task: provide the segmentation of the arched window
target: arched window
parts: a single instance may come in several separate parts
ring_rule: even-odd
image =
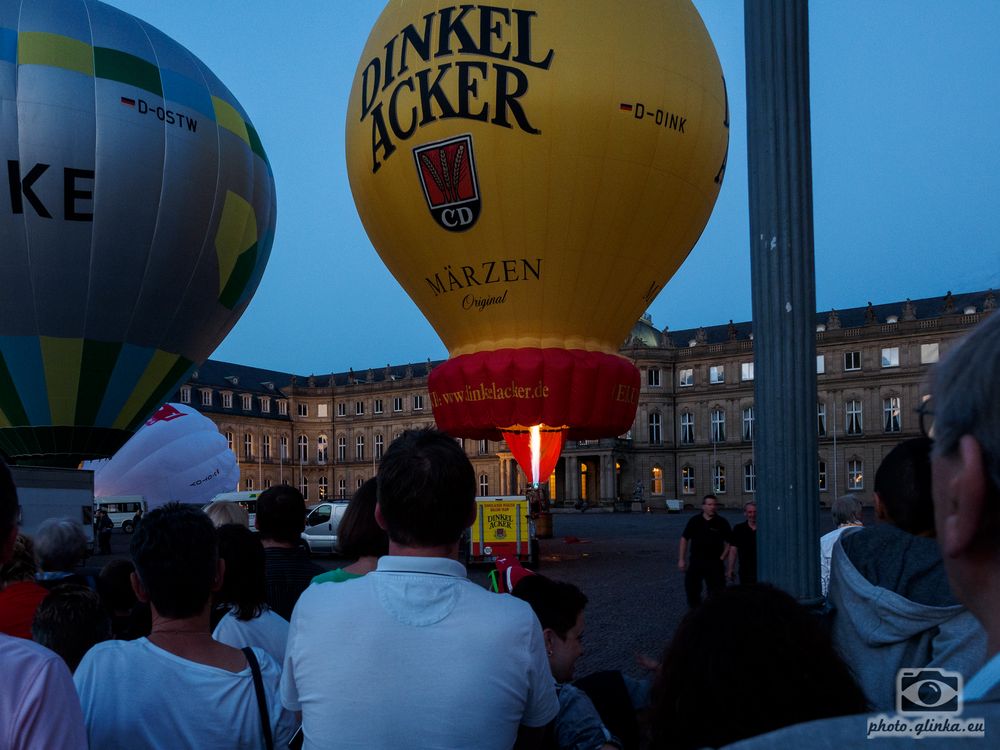
[[[695,492],[695,474],[694,467],[686,464],[681,471],[681,484],[682,494],[689,495],[693,495]]]
[[[254,491],[254,480],[252,476],[248,476],[245,481],[245,489],[248,491]]]
[[[341,499],[346,498],[346,479],[341,478],[338,483],[338,494]]]
[[[229,450],[234,452],[234,435],[231,431],[227,431],[225,434]]]
[[[746,442],[750,442],[754,440],[755,417],[755,411],[753,405],[743,408],[742,421],[742,439]]]
[[[848,468],[847,489],[853,491],[864,489],[864,462],[860,459],[855,458],[848,462]]]
[[[317,439],[317,462],[324,465],[328,459],[328,443],[326,435],[320,435]]]
[[[306,436],[300,435],[297,440],[298,452],[298,460],[302,463],[308,463],[308,440]]]
[[[713,443],[725,442],[726,438],[726,418],[725,411],[719,407],[711,411],[711,439]]]
[[[663,495],[663,471],[661,467],[657,465],[652,468],[651,473],[651,495]]]
[[[281,460],[288,460],[289,456],[288,443],[288,437],[285,435],[281,435],[279,439],[279,446],[280,456]]]
[[[307,477],[303,476],[301,480],[300,490],[305,500],[308,501],[309,497],[309,483]]]
[[[722,464],[718,463],[714,466],[713,475],[713,486],[715,492],[721,494],[726,492],[726,473],[725,468]]]
[[[361,461],[365,460],[365,439],[363,435],[359,435],[356,440],[356,460]]]
[[[383,437],[380,433],[376,433],[374,441],[375,460],[381,460],[384,450],[384,441]]]
[[[340,435],[337,440],[337,462],[346,462],[346,445],[347,444],[346,437]]]
[[[249,460],[253,458],[253,435],[250,433],[245,433],[244,438],[244,458]]]
[[[324,501],[327,497],[328,491],[328,478],[325,476],[321,476],[318,481],[319,489],[319,499]]]
[[[681,444],[690,445],[695,442],[694,433],[694,418],[692,413],[688,412],[684,412],[681,416]]]

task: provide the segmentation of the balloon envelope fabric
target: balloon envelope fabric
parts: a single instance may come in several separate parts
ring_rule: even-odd
[[[143,21],[95,0],[16,0],[0,3],[0,156],[8,194],[0,197],[0,450],[15,461],[74,465],[82,459],[112,455],[198,364],[211,354],[241,315],[261,280],[273,239],[276,219],[274,178],[256,130],[230,91],[191,52]]]
[[[205,503],[218,494],[236,490],[240,474],[235,455],[213,421],[202,415],[193,408],[182,404],[170,403],[163,405],[109,461],[85,462],[84,468],[94,470],[95,497],[144,495],[149,510],[171,501],[189,503]]]

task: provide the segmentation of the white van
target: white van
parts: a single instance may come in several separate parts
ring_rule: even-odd
[[[120,528],[127,533],[132,533],[134,529],[134,520],[137,511],[141,510],[144,515],[147,509],[147,504],[145,498],[139,494],[129,496],[112,496],[95,498],[94,505],[94,510],[103,509],[111,520],[115,528]]]
[[[340,522],[348,505],[348,501],[325,501],[313,507],[307,509],[305,528],[301,535],[310,555],[321,554],[336,554],[338,550],[338,530]]]
[[[257,498],[262,493],[255,491],[235,491],[218,494],[212,498],[211,502],[222,501],[235,502],[245,509],[248,513],[249,517],[249,528],[256,532],[255,517],[256,519]]]

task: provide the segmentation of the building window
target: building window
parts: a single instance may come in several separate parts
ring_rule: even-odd
[[[424,406],[424,399],[422,395],[413,395],[413,410],[418,411],[423,410]]]
[[[484,439],[478,440],[478,451],[479,455],[487,455],[489,452],[489,441]]]
[[[317,405],[317,418],[327,418],[328,414],[328,405],[325,403],[321,403]]]
[[[753,406],[748,406],[743,409],[742,416],[742,439],[746,442],[750,442],[754,440],[755,411]]]
[[[743,477],[743,489],[745,493],[755,493],[756,488],[755,467],[754,463],[752,460],[744,464]]]
[[[844,352],[844,371],[857,371],[861,370],[861,352],[859,351]]]
[[[825,403],[820,401],[817,405],[817,433],[819,437],[824,437],[827,433],[827,419]]]
[[[222,392],[222,404],[223,408],[228,409],[232,408],[232,392]]]
[[[825,355],[819,353],[816,357],[816,374],[825,374]]]
[[[711,442],[716,443],[725,442],[726,438],[725,432],[725,411],[722,409],[716,409],[711,412]]]
[[[309,497],[309,486],[308,477],[303,476],[301,480],[300,490],[303,496],[304,500],[308,501]]]
[[[299,417],[308,417],[308,405],[305,403],[297,403],[297,413]]]
[[[884,426],[884,432],[901,432],[900,414],[901,410],[901,402],[900,397],[890,397],[883,400]]]
[[[663,472],[662,468],[658,466],[654,466],[651,471],[651,495],[663,495]]]
[[[715,366],[710,366],[709,374],[711,384],[720,384],[725,382],[725,371],[723,365],[719,365]]]
[[[899,366],[899,347],[889,347],[887,348],[883,348],[881,354],[881,368],[893,368]]]
[[[373,409],[374,414],[379,415],[383,413],[383,403],[382,399],[375,399]]]
[[[234,436],[232,432],[227,431],[225,434],[229,450],[234,452]]]
[[[298,454],[298,459],[300,463],[308,463],[308,440],[306,436],[300,435],[297,440]]]
[[[681,415],[681,443],[687,445],[694,444],[694,421],[693,414],[689,412],[686,412]]]
[[[201,405],[204,407],[208,407],[212,406],[213,401],[212,396],[212,391],[206,389],[201,391]]]
[[[827,466],[825,461],[819,459],[818,466],[819,490],[822,491],[828,491],[827,478]]]
[[[278,400],[278,414],[281,416],[287,416],[288,412],[288,402],[285,400]]]
[[[856,459],[852,459],[848,464],[848,470],[847,489],[852,491],[857,490],[862,490],[864,487],[864,472],[863,461]]]
[[[337,417],[346,417],[346,403],[341,402],[337,404]]]
[[[693,495],[695,492],[695,472],[693,467],[689,465],[682,467],[681,476],[681,484],[682,494],[689,495]]]
[[[359,435],[356,440],[356,460],[361,461],[365,460],[365,440],[363,435]]]
[[[939,361],[939,343],[932,343],[930,344],[921,344],[921,350],[920,357],[921,364],[931,364]]]
[[[252,411],[252,396],[249,394],[241,394],[241,400],[242,410],[247,411]]]
[[[479,494],[482,498],[489,495],[489,478],[487,474],[484,473],[479,476]]]
[[[288,443],[288,436],[282,435],[279,439],[279,446],[280,456],[281,460],[288,460],[289,456]]]
[[[338,494],[341,499],[346,498],[346,479],[341,478],[338,483]]]
[[[654,445],[658,445],[662,443],[661,428],[661,418],[659,412],[652,412],[648,418],[649,442]]]
[[[271,410],[271,401],[270,397],[264,396],[259,397],[260,412],[269,414]]]
[[[263,485],[264,489],[268,489],[272,486],[272,482],[270,478],[266,478],[264,481]]]
[[[319,499],[324,501],[327,497],[328,491],[328,480],[326,476],[321,476],[318,481],[319,491]]]
[[[265,460],[270,460],[271,456],[271,439],[269,435],[265,434],[262,437],[262,458]]]
[[[754,381],[754,362],[749,362],[747,363],[741,363],[741,381]]]
[[[326,435],[320,435],[317,439],[317,462],[324,465],[328,459],[328,441]]]
[[[403,401],[402,397],[394,397],[393,402],[393,412],[401,412],[403,409]]]
[[[358,477],[356,481],[356,489],[360,490],[360,489],[365,481],[363,477]]]
[[[647,385],[650,387],[660,387],[660,368],[649,368],[647,371]]]
[[[713,475],[713,485],[715,493],[722,494],[726,492],[726,475],[725,468],[722,464],[718,463],[714,466]]]
[[[688,387],[693,386],[693,368],[679,369],[679,387]]]
[[[182,386],[180,390],[180,400],[182,404],[191,404],[191,388],[188,386]]]
[[[863,433],[863,422],[862,403],[857,400],[850,400],[845,403],[846,417],[846,433],[849,435],[859,435]]]
[[[374,440],[374,456],[376,460],[381,460],[383,455],[384,449],[384,439],[381,433],[376,433]]]
[[[253,459],[253,435],[250,433],[245,433],[244,438],[244,449],[243,451],[245,459]]]
[[[248,476],[245,481],[245,489],[248,491],[254,491],[254,480],[252,476]]]
[[[346,462],[346,437],[340,436],[337,441],[337,461],[342,462]]]
[[[360,416],[364,415],[365,411],[365,405],[363,401],[357,401],[355,404],[355,415]]]

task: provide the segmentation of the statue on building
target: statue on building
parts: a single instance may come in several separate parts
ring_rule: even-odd
[[[955,307],[954,298],[952,293],[949,289],[944,299],[943,313],[947,314],[955,312]]]
[[[728,325],[727,329],[728,341],[735,341],[737,338],[737,330],[734,324],[732,319],[730,319]]]
[[[996,298],[994,294],[992,289],[989,289],[984,299],[983,307],[983,311],[987,312],[995,310],[997,306]]]
[[[876,323],[876,317],[872,302],[868,301],[865,313],[865,325],[872,325]]]
[[[707,343],[707,330],[703,327],[699,327],[698,331],[697,329],[695,340],[699,345]]]
[[[374,380],[374,373],[373,369],[369,368],[366,373],[366,381],[370,383],[375,381]]]
[[[310,375],[307,382],[308,383],[308,387],[313,388],[316,386],[316,381],[314,375]]]
[[[903,306],[902,315],[901,319],[904,321],[911,321],[916,320],[916,312],[915,307],[909,298],[907,298]]]
[[[832,330],[841,329],[841,322],[838,314],[836,309],[832,309],[828,315],[827,320],[827,329]]]

